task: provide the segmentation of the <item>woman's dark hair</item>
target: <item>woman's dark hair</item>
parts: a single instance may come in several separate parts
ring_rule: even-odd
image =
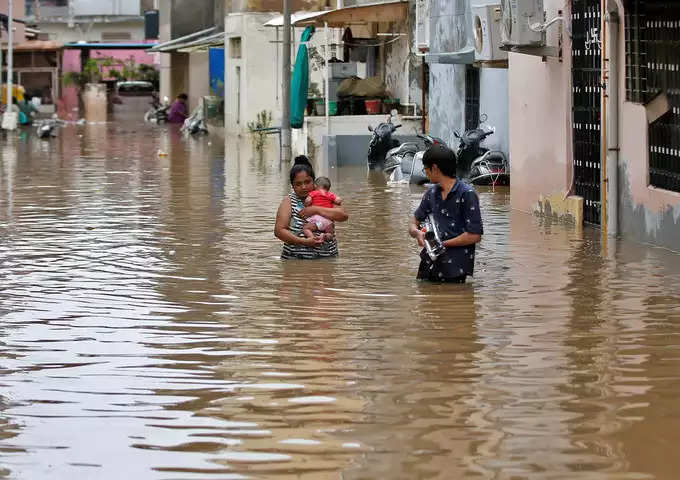
[[[290,178],[291,186],[294,182],[294,180],[297,175],[302,172],[306,172],[314,181],[315,177],[315,174],[311,164],[307,156],[301,155],[295,158],[293,166],[290,171]]]
[[[185,102],[188,98],[187,94],[183,93],[182,93],[177,96],[178,99],[185,100]]]
[[[430,168],[434,165],[437,165],[442,174],[448,177],[455,178],[457,169],[457,160],[454,151],[449,148],[442,145],[432,145],[425,153],[422,160],[424,167]]]

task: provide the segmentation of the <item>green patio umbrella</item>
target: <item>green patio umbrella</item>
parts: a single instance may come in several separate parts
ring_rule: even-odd
[[[303,127],[305,111],[307,104],[309,80],[309,67],[307,43],[311,38],[315,30],[314,26],[308,26],[304,31],[301,38],[301,43],[298,50],[291,85],[291,128],[299,129]]]

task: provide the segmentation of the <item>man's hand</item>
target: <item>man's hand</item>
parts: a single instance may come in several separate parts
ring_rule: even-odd
[[[415,239],[420,247],[425,247],[425,233],[419,227],[418,220],[414,217],[412,217],[409,228],[409,235]]]
[[[417,242],[420,247],[424,247],[425,245],[425,233],[419,230],[415,232],[415,238]]]

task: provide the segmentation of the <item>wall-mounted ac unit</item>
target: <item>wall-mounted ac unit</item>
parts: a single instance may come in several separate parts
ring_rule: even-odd
[[[545,32],[535,32],[530,28],[530,24],[543,24],[545,21],[545,14],[543,4],[543,0],[501,0],[502,17],[501,24],[501,44],[504,46],[522,46],[541,47],[545,46]]]
[[[475,48],[475,59],[478,61],[490,61],[503,60],[507,59],[507,52],[500,49],[500,27],[502,16],[500,3],[496,4],[477,6],[472,6],[472,26]]]

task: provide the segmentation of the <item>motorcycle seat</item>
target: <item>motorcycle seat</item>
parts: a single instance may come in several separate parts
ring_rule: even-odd
[[[409,153],[415,154],[419,149],[417,144],[410,142],[406,142],[388,151],[387,156],[399,155],[403,155]]]

